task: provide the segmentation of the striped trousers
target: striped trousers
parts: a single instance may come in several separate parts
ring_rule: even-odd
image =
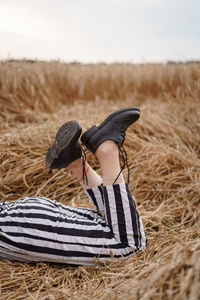
[[[6,202],[0,203],[0,257],[13,260],[32,262],[42,261],[51,262],[84,265],[93,265],[95,262],[113,258],[129,257],[137,251],[145,249],[147,242],[142,221],[138,213],[134,199],[130,191],[127,183],[123,183],[107,186],[99,186],[84,191],[97,208],[95,210],[84,208],[67,206],[63,205],[55,200],[51,200],[43,197],[26,197],[13,203]]]

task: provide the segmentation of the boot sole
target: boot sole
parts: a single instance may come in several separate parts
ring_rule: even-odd
[[[130,111],[132,110],[136,112],[136,116],[138,116],[139,117],[135,120],[136,122],[139,118],[140,114],[140,109],[135,107],[131,107],[127,108],[124,108],[114,112],[109,115],[99,126],[95,126],[95,125],[90,128],[81,136],[81,140],[84,146],[88,139],[90,139],[93,134],[94,134],[104,126],[116,116],[124,112]]]
[[[53,145],[48,149],[46,156],[46,164],[47,168],[51,168],[52,163],[54,159],[58,158],[62,151],[66,149],[76,141],[78,140],[81,134],[82,130],[82,129],[79,123],[75,121],[69,121],[60,127],[55,137],[55,141]]]

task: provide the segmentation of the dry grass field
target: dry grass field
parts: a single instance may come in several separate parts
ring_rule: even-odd
[[[58,200],[67,205],[91,207],[90,203],[73,177],[63,169],[50,171],[45,168],[44,160],[46,151],[60,125],[69,120],[79,120],[84,130],[93,124],[98,124],[113,110],[129,106],[138,106],[141,110],[141,119],[128,129],[125,145],[128,155],[131,173],[130,187],[135,198],[146,229],[149,245],[145,253],[141,253],[127,260],[110,261],[90,267],[61,265],[42,263],[32,264],[0,260],[0,300],[29,299],[51,300],[56,299],[109,299],[196,300],[200,300],[200,64],[152,65],[128,65],[124,64],[96,65],[63,64],[56,62],[27,64],[22,62],[8,63],[1,62],[0,70],[0,201],[14,201],[26,195],[41,195]],[[98,163],[88,151],[87,160],[99,171]]]

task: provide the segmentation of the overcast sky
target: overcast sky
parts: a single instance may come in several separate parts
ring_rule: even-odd
[[[58,59],[66,61],[95,62],[163,62],[167,60],[183,60],[200,59],[200,0],[0,0],[0,59],[11,58],[26,58],[51,60]]]

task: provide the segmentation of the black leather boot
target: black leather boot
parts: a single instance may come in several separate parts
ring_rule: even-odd
[[[46,155],[46,164],[47,168],[53,169],[57,169],[66,168],[70,163],[79,158],[82,156],[82,152],[80,144],[79,145],[78,140],[81,134],[82,130],[82,129],[79,123],[75,121],[70,121],[61,126],[56,135],[54,144],[51,146],[49,148]]]
[[[129,126],[138,120],[140,116],[140,112],[139,108],[131,107],[127,107],[129,108],[124,108],[117,111],[109,115],[99,126],[95,126],[95,125],[90,128],[82,135],[81,140],[84,145],[93,153],[95,153],[96,149],[98,148],[100,144],[107,140],[112,140],[121,147],[122,146],[125,139],[125,132]]]

